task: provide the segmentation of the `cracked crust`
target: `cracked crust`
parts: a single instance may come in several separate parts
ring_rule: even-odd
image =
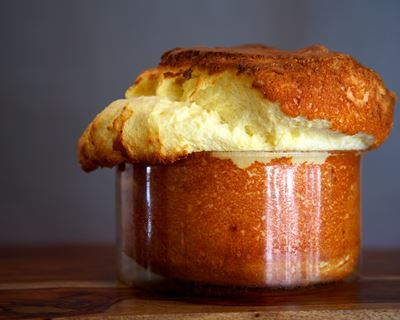
[[[360,64],[348,55],[329,51],[326,47],[317,45],[290,52],[259,45],[247,45],[231,48],[177,48],[162,54],[160,66],[177,68],[186,74],[195,69],[204,70],[211,74],[218,73],[228,70],[235,70],[237,74],[245,74],[253,79],[253,87],[261,91],[266,99],[279,103],[282,111],[288,116],[293,117],[302,116],[309,120],[324,119],[330,121],[331,129],[350,135],[362,132],[373,135],[375,139],[373,147],[379,146],[387,137],[393,125],[393,113],[396,97],[394,93],[386,89],[382,80],[374,71]]]
[[[259,97],[279,104],[280,109],[286,116],[294,118],[301,116],[308,120],[327,120],[331,130],[349,135],[363,133],[374,137],[370,149],[379,146],[387,137],[393,125],[393,114],[396,97],[394,93],[386,89],[380,77],[370,69],[363,66],[348,55],[332,52],[322,46],[314,46],[291,52],[275,49],[260,45],[248,45],[232,48],[177,48],[163,54],[158,67],[144,71],[136,80],[134,86],[128,89],[126,96],[144,96],[154,94],[154,84],[163,79],[174,79],[181,85],[191,81],[193,73],[207,79],[217,74],[228,72],[234,75],[232,82],[250,81],[252,88],[262,93]],[[81,167],[88,172],[100,166],[112,167],[124,162],[170,163],[187,156],[188,152],[184,150],[177,150],[166,154],[162,152],[163,147],[157,136],[150,132],[147,133],[146,149],[135,149],[135,141],[129,139],[131,120],[134,110],[127,100],[117,100],[95,118],[82,135],[78,144],[78,150]]]
[[[126,162],[136,163],[143,162],[152,164],[157,163],[171,163],[179,159],[186,157],[187,153],[183,152],[177,152],[170,155],[162,155],[159,151],[159,143],[151,140],[147,141],[148,148],[153,149],[150,153],[148,150],[139,149],[134,140],[129,138],[131,126],[127,122],[133,118],[134,110],[127,100],[117,100],[95,117],[95,118],[86,129],[78,141],[78,149],[79,159],[82,169],[88,172],[94,170],[99,167],[111,167]]]

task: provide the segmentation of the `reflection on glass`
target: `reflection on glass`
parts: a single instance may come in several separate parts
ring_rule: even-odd
[[[211,286],[242,287],[289,287],[341,280],[353,273],[358,261],[360,232],[359,221],[359,172],[360,152],[212,152],[194,153],[187,158],[168,165],[126,165],[118,169],[117,176],[119,219],[119,254],[121,279],[127,283],[137,285],[162,286],[164,282]]]

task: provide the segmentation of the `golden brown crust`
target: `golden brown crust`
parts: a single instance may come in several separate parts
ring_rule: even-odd
[[[94,151],[94,147],[89,138],[89,134],[91,129],[91,125],[89,125],[84,132],[80,138],[78,142],[78,149],[79,161],[82,168],[84,170],[88,172],[93,170],[97,168],[98,164],[94,159],[93,155]]]
[[[248,45],[232,48],[183,48],[174,49],[163,54],[159,67],[144,71],[137,79],[134,86],[127,90],[127,98],[134,96],[154,96],[156,88],[166,79],[175,79],[176,91],[170,87],[171,101],[179,100],[179,95],[185,85],[197,78],[194,88],[202,85],[199,76],[213,82],[219,75],[229,74],[234,82],[248,85],[249,90],[259,90],[267,100],[277,103],[281,111],[288,117],[302,117],[308,120],[327,120],[331,130],[343,133],[350,136],[360,133],[370,137],[371,141],[363,148],[379,146],[387,137],[393,125],[393,111],[396,98],[394,93],[385,88],[383,82],[375,72],[361,65],[348,55],[332,52],[322,46],[314,46],[291,52],[275,49],[260,45]],[[123,162],[170,163],[187,156],[189,151],[181,149],[163,152],[163,146],[158,137],[149,134],[148,141],[141,141],[141,149],[137,143],[138,135],[132,139],[132,121],[129,121],[135,108],[127,106],[128,100],[117,100],[95,118],[85,131],[78,143],[79,158],[82,168],[86,171],[94,170],[99,166],[111,167]],[[191,94],[196,94],[196,88]],[[190,102],[191,95],[186,102]]]
[[[384,83],[378,75],[370,69],[363,66],[348,55],[329,51],[325,46],[313,46],[292,52],[280,50],[260,45],[246,45],[232,48],[178,48],[164,53],[159,66],[164,67],[180,68],[186,75],[190,74],[190,70],[199,69],[206,70],[210,73],[217,73],[229,70],[234,70],[239,74],[245,74],[253,78],[253,87],[259,89],[264,95],[266,99],[279,103],[283,112],[287,115],[292,117],[303,116],[309,120],[324,119],[329,121],[333,130],[338,131],[351,135],[362,132],[375,136],[373,147],[379,146],[387,137],[393,125],[393,111],[396,98],[395,94],[384,87]]]

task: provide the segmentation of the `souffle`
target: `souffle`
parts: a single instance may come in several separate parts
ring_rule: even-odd
[[[291,52],[260,45],[247,45],[231,48],[177,48],[163,54],[159,66],[142,72],[125,94],[125,98],[113,102],[93,119],[78,142],[79,159],[83,170],[90,171],[100,167],[117,167],[117,198],[121,279],[134,286],[165,281],[210,286],[251,287],[290,287],[342,280],[356,271],[360,248],[360,158],[365,151],[380,146],[387,137],[393,125],[395,94],[387,89],[378,75],[348,55],[330,51],[322,46],[314,46]]]

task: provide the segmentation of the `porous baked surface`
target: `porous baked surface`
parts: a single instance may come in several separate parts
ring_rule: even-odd
[[[214,285],[243,286],[301,286],[316,283],[342,280],[356,269],[360,249],[359,154],[353,152],[333,153],[322,163],[295,162],[289,157],[280,156],[265,163],[256,161],[247,168],[239,168],[231,160],[216,158],[210,153],[195,153],[168,166],[157,166],[127,165],[120,173],[119,183],[121,204],[121,250],[145,269],[165,278]],[[127,278],[136,276],[130,273]]]
[[[123,162],[171,163],[194,152],[208,151],[287,150],[333,150],[366,149],[379,146],[387,137],[393,124],[394,93],[386,89],[380,77],[370,69],[363,66],[346,54],[331,52],[323,46],[315,46],[291,52],[279,50],[259,45],[249,45],[231,48],[180,48],[165,52],[157,68],[144,71],[127,91],[125,99],[115,101],[98,115],[88,127],[79,142],[79,157],[82,168],[88,172],[100,166],[110,167]]]

